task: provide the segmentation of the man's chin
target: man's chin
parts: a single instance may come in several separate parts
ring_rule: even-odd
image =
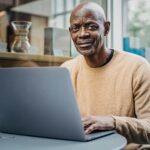
[[[78,51],[81,55],[86,56],[94,55],[93,54],[93,50],[91,49],[86,50],[84,49],[78,49]]]

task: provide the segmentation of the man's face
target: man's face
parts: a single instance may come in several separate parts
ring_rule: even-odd
[[[88,11],[84,11],[80,10],[76,12],[75,12],[71,18],[70,21],[71,27],[70,25],[70,30],[71,36],[76,48],[79,53],[85,56],[88,56],[93,55],[99,52],[104,45],[104,32],[105,34],[104,22],[102,19],[98,18],[96,14],[94,12]]]

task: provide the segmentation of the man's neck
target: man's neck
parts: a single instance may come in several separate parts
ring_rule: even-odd
[[[103,49],[105,50],[101,50],[99,54],[97,54],[89,56],[84,56],[87,63],[90,67],[95,68],[100,67],[106,64],[108,60],[109,62],[110,59],[108,58],[110,58],[112,51],[111,49]]]

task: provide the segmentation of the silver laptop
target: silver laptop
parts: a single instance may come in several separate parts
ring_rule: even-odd
[[[87,135],[84,134],[83,126],[81,120],[80,114],[77,105],[76,100],[68,70],[66,68],[54,67],[46,67],[40,68],[1,68],[0,71],[0,132],[10,133],[14,134],[34,136],[51,138],[72,140],[81,141],[88,141],[96,138],[103,137],[112,134],[116,131],[109,131],[99,132]]]

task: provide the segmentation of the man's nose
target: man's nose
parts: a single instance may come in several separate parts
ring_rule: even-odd
[[[80,30],[79,37],[81,38],[86,37],[90,35],[88,31],[87,31],[85,27],[81,27]]]

